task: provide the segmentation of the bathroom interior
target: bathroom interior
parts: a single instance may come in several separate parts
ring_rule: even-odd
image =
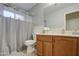
[[[79,3],[0,3],[0,56],[79,56]]]

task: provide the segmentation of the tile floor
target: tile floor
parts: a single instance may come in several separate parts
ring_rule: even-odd
[[[26,50],[19,52],[11,52],[13,53],[8,56],[36,56],[36,52],[35,51],[32,53],[28,54]]]

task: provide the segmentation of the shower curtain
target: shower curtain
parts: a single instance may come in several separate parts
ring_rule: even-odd
[[[5,18],[7,17],[0,16],[0,55],[9,55],[13,52],[21,51],[22,46],[24,45],[24,41],[31,39],[33,38],[31,38],[32,30],[32,22],[22,21],[10,18]]]

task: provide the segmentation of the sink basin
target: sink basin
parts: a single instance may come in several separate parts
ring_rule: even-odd
[[[72,35],[72,31],[65,31],[64,34]]]
[[[79,32],[73,32],[72,35],[79,35]]]
[[[70,35],[79,35],[79,31],[65,31],[64,35],[65,34]]]

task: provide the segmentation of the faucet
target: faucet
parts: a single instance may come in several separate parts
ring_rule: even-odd
[[[47,31],[43,30],[42,33],[45,33]]]
[[[47,33],[49,30],[49,28],[45,27],[42,31],[42,33]]]
[[[79,35],[79,32],[76,31],[71,34]]]
[[[73,33],[71,34],[74,34],[79,35],[79,32],[77,31],[78,29],[76,26],[75,29]]]

